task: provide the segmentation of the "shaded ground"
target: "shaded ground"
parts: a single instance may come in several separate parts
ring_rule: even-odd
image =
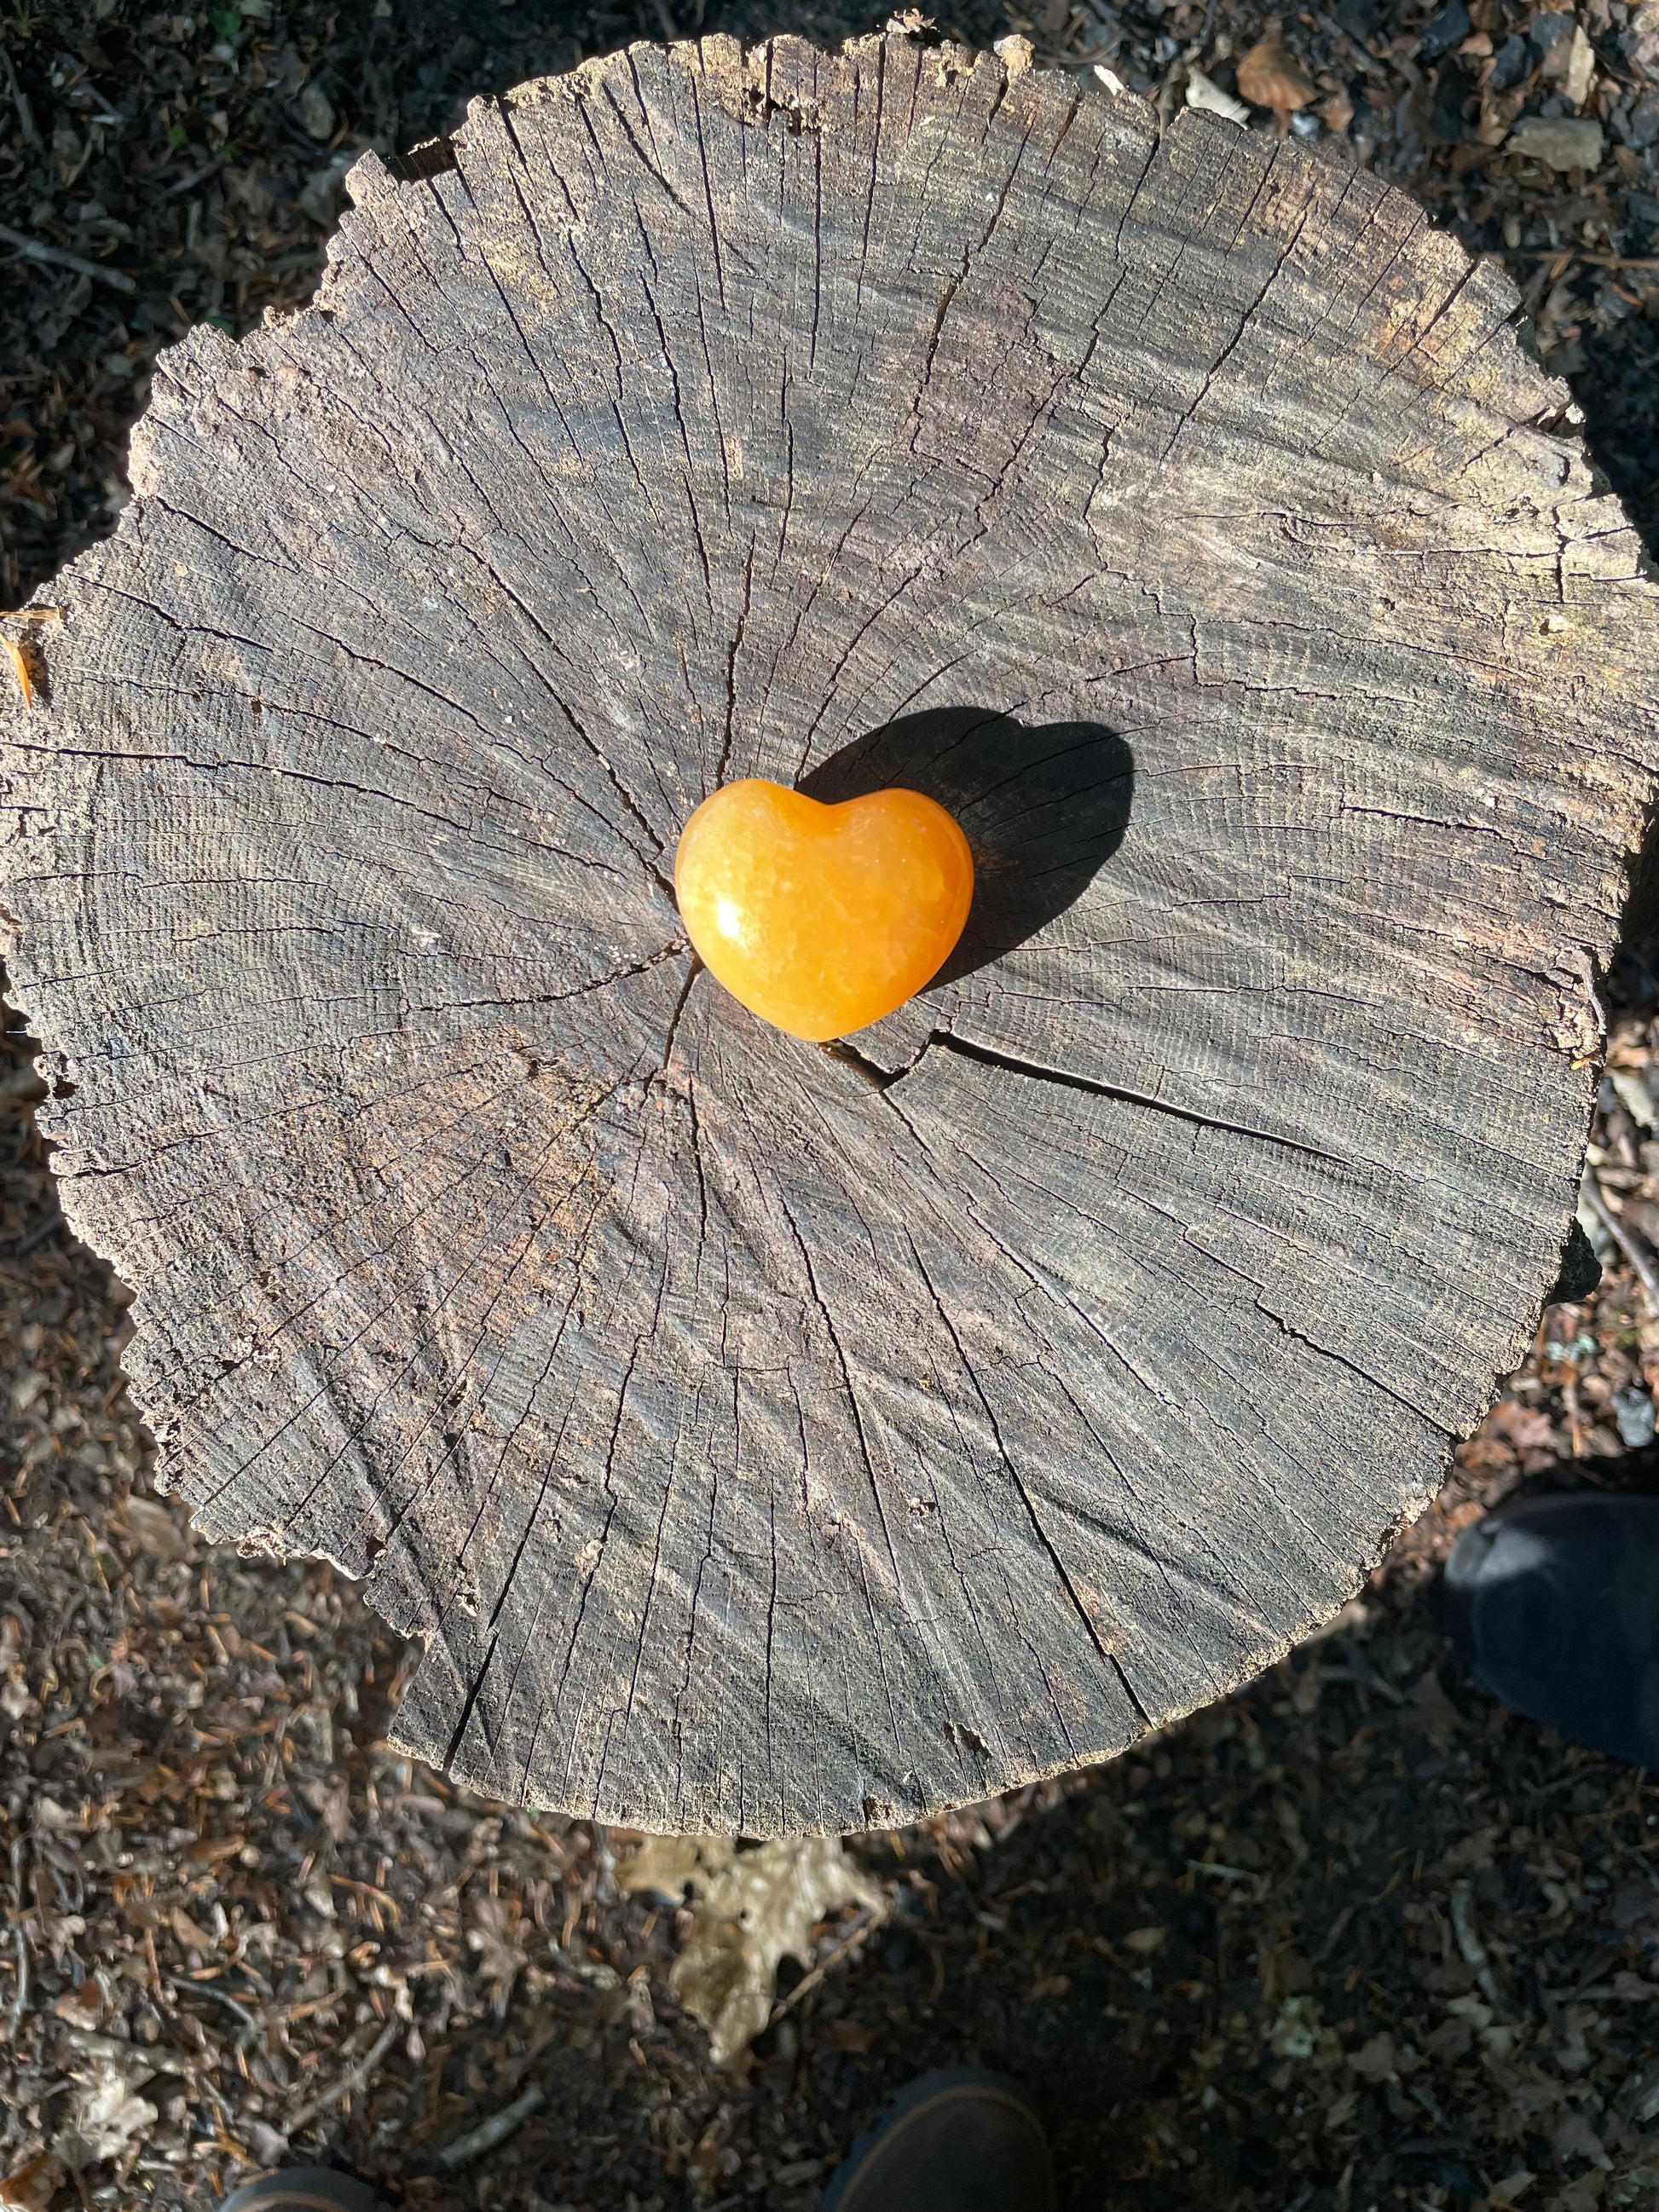
[[[1111,1768],[856,1848],[890,1899],[885,1922],[823,1927],[824,1974],[768,2028],[746,2068],[720,2075],[666,1981],[684,1922],[616,1886],[630,1838],[478,1802],[378,1747],[403,1654],[329,1570],[204,1552],[145,1485],[146,1449],[121,1396],[119,1286],[62,1235],[33,1125],[27,1048],[13,1038],[0,1077],[0,2174],[55,2155],[70,2169],[55,2204],[206,2206],[226,2182],[294,2151],[350,2160],[410,2207],[808,2212],[845,2142],[920,2065],[978,2057],[1030,2081],[1053,2128],[1066,2206],[1316,2212],[1638,2205],[1659,2188],[1659,1790],[1501,1713],[1457,1680],[1433,1619],[1434,1568],[1460,1526],[1517,1482],[1654,1485],[1650,1387],[1659,1383],[1659,1317],[1621,1260],[1595,1300],[1547,1313],[1535,1356],[1460,1458],[1454,1482],[1334,1632],[1250,1691]],[[697,25],[689,0],[630,10],[430,0],[150,13],[124,0],[26,7],[0,13],[0,223],[91,268],[12,261],[0,299],[0,596],[11,605],[107,525],[124,497],[119,453],[156,348],[206,314],[236,330],[309,289],[345,165],[365,143],[405,148],[453,121],[460,99],[633,36]],[[1602,162],[1561,175],[1484,140],[1525,116],[1564,120],[1574,18],[1455,0],[1436,15],[1341,0],[1285,21],[1285,42],[1315,82],[1302,116],[1334,160],[1369,160],[1474,244],[1507,251],[1552,362],[1572,374],[1598,458],[1652,530],[1659,508],[1659,9],[1583,10]],[[1070,8],[1059,1],[1024,23],[1038,44],[1173,102],[1194,65],[1228,93],[1264,19],[1231,7]],[[1654,1056],[1652,972],[1625,959],[1594,1172],[1627,1236],[1659,1238],[1659,1146],[1642,1077]],[[828,41],[871,17],[708,2],[705,27],[804,27]],[[501,2144],[445,2164],[468,2130],[535,2089],[541,2100]],[[940,20],[983,40],[1023,20],[985,5]],[[0,2200],[46,2203],[54,2169],[39,2166]]]

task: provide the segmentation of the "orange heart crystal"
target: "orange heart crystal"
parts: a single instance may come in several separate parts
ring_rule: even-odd
[[[763,779],[745,779],[721,787],[696,808],[680,838],[674,868],[681,916],[695,949],[719,981],[752,1012],[795,1037],[821,1042],[857,1031],[900,1007],[935,975],[961,936],[972,899],[975,868],[966,837],[950,813],[920,793],[894,787],[831,805]]]

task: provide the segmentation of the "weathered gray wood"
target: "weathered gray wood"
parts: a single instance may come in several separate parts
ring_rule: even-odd
[[[1141,102],[896,33],[828,59],[799,41],[638,48],[472,110],[449,169],[398,183],[366,156],[317,306],[233,345],[206,327],[162,361],[121,527],[53,586],[68,624],[40,631],[46,702],[4,720],[12,975],[57,1083],[47,1115],[70,1220],[138,1287],[130,1371],[173,1482],[214,1536],[335,1557],[428,1652],[397,1725],[403,1741],[492,1791],[652,1826],[774,1830],[884,1823],[1103,1754],[1246,1678],[1340,1605],[1431,1490],[1532,1329],[1571,1220],[1597,1042],[1592,976],[1608,951],[1655,766],[1659,615],[1632,534],[1560,423],[1568,399],[1516,346],[1516,293],[1373,179],[1190,112],[1162,138]],[[856,778],[870,735],[890,723],[994,852],[975,945],[948,981],[838,1054],[767,1032],[692,969],[668,886],[678,826],[722,778]]]

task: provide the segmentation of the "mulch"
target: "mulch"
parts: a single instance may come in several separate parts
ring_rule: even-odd
[[[1659,1388],[1659,953],[1636,943],[1608,981],[1610,1042],[1585,1217],[1609,1264],[1595,1296],[1547,1311],[1532,1357],[1458,1458],[1449,1486],[1334,1629],[1244,1693],[1109,1766],[851,1848],[888,1899],[878,1926],[826,1920],[810,1961],[784,1964],[773,2021],[738,2067],[720,2072],[669,1983],[687,1914],[618,1882],[633,1838],[478,1800],[386,1747],[405,1653],[325,1563],[271,1564],[204,1547],[149,1484],[150,1449],[122,1394],[126,1291],[63,1230],[30,1108],[41,1091],[21,1032],[0,1058],[0,2066],[1,2203],[204,2208],[238,2178],[287,2157],[349,2161],[417,2212],[809,2212],[851,2136],[922,2065],[979,2060],[1028,2081],[1053,2131],[1064,2202],[1153,2212],[1585,2212],[1650,2202],[1659,2181],[1659,1790],[1498,1709],[1458,1678],[1436,1617],[1437,1571],[1460,1528],[1525,1486],[1659,1487],[1653,1399]],[[465,99],[641,34],[799,27],[826,43],[869,25],[859,13],[647,0],[639,9],[410,0],[153,12],[128,0],[12,0],[0,27],[0,599],[14,605],[110,523],[125,497],[122,450],[157,350],[205,316],[235,331],[307,296],[355,154],[406,149],[452,123]],[[1033,12],[940,9],[941,25],[982,42],[1013,27],[1066,66],[1103,67],[1170,111],[1199,73],[1224,96],[1264,82],[1258,50],[1273,37],[1309,81],[1304,105],[1251,118],[1400,182],[1470,245],[1508,258],[1547,362],[1571,379],[1594,453],[1650,535],[1659,527],[1659,0],[1553,14],[1474,0],[1426,9],[1358,0],[1271,19],[1248,7],[1047,2]],[[1523,121],[1600,125],[1600,160],[1562,172],[1509,143]]]

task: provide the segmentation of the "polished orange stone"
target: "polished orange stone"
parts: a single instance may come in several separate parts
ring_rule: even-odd
[[[769,781],[748,779],[721,787],[696,808],[680,836],[674,876],[681,915],[695,949],[716,978],[753,1013],[794,1036],[819,1042],[856,1031],[898,1008],[936,974],[961,935],[972,898],[975,870],[967,839],[951,815],[920,793],[890,788],[830,806]]]

